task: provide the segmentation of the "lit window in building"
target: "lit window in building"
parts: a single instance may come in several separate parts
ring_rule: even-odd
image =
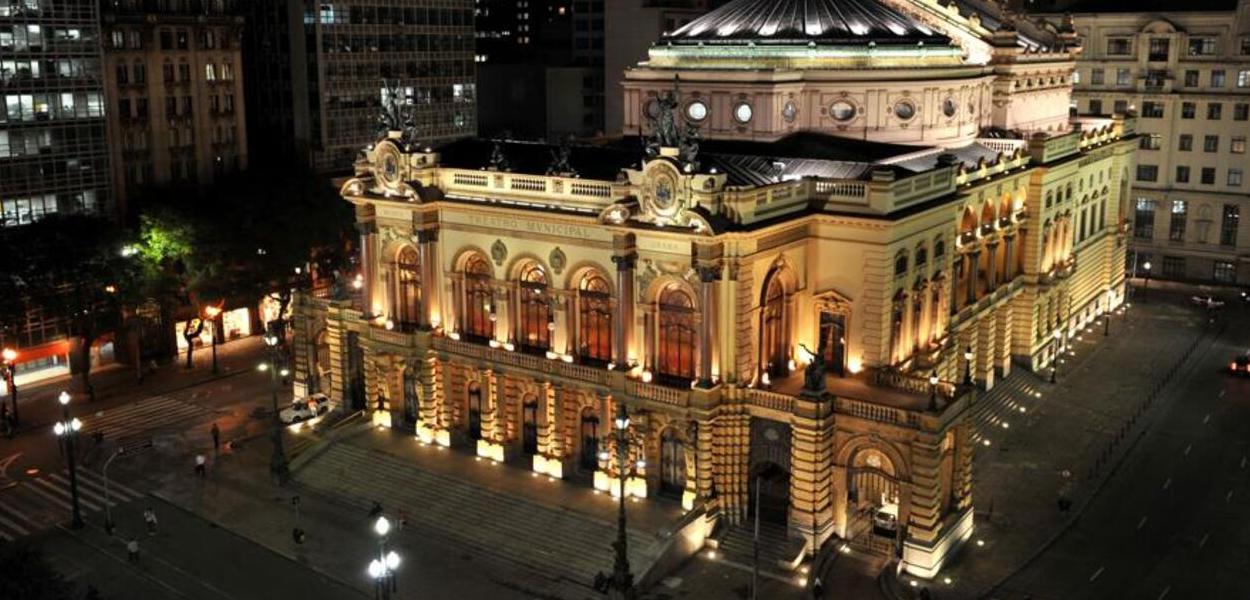
[[[686,291],[675,285],[671,285],[660,292],[657,304],[658,334],[658,355],[656,363],[656,371],[659,376],[671,380],[692,380],[695,376],[695,304],[693,299]]]
[[[611,360],[612,327],[611,320],[613,310],[608,282],[600,273],[593,272],[584,276],[579,284],[578,295],[579,339],[579,354],[583,359],[600,362],[607,362]]]

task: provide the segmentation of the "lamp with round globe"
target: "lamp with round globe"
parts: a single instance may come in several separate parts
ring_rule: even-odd
[[[3,376],[9,393],[11,405],[10,418],[12,427],[16,428],[19,422],[18,417],[17,390],[14,378],[18,352],[14,349],[10,347],[6,347],[0,352],[0,356],[3,360],[0,366],[3,370]]]
[[[974,355],[973,350],[971,345],[968,345],[966,350],[963,355],[965,362],[965,371],[964,384],[969,386],[973,384],[972,371],[972,362]]]
[[[936,411],[938,407],[937,404],[937,387],[939,382],[939,378],[935,369],[928,378],[931,394],[930,393],[929,410],[932,411]]]
[[[271,399],[274,423],[273,428],[273,448],[270,467],[272,477],[277,484],[282,485],[286,483],[289,473],[289,469],[283,445],[282,434],[282,424],[278,404],[279,375],[284,379],[289,375],[289,370],[279,364],[279,338],[274,331],[277,327],[271,322],[269,332],[264,335],[263,339],[267,348],[269,356],[268,362],[259,364],[257,369],[263,372],[268,372],[270,377]]]
[[[214,375],[219,373],[217,355],[218,333],[221,329],[219,319],[222,315],[222,310],[219,306],[209,305],[204,308],[205,319],[210,323],[212,362],[211,371]]]
[[[387,546],[388,536],[392,528],[390,521],[384,515],[380,515],[372,526],[379,539],[378,553],[376,558],[371,560],[367,569],[368,573],[375,583],[375,599],[384,599],[389,600],[397,590],[397,584],[395,573],[401,562],[400,556],[393,550],[388,551]]]
[[[624,402],[620,402],[614,422],[616,431],[617,471],[619,489],[618,506],[618,523],[617,540],[613,543],[614,551],[614,561],[613,570],[609,583],[609,597],[615,600],[631,600],[637,596],[627,554],[626,519],[626,482],[629,476],[629,431],[630,419]],[[640,472],[645,466],[645,461],[640,459],[634,464]]]
[[[67,458],[67,463],[70,479],[72,506],[72,517],[71,526],[75,528],[82,528],[84,524],[81,515],[78,490],[76,456],[76,443],[78,434],[84,424],[77,418],[71,418],[69,412],[69,406],[71,398],[68,392],[62,391],[58,397],[58,401],[62,407],[62,420],[55,423],[53,429],[57,437],[64,440],[64,453]]]
[[[1057,373],[1060,357],[1062,353],[1061,342],[1063,334],[1061,329],[1056,329],[1053,333],[1054,343],[1052,351],[1053,358],[1052,361],[1052,367],[1050,379],[1050,383],[1056,383],[1057,379]]]

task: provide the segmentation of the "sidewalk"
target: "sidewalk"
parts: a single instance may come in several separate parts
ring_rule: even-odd
[[[91,379],[96,399],[94,403],[89,403],[85,393],[72,393],[71,413],[78,416],[141,399],[189,388],[211,381],[249,372],[264,359],[265,347],[260,337],[252,336],[218,345],[218,374],[211,373],[211,349],[198,349],[193,356],[193,368],[189,371],[185,369],[185,354],[180,354],[177,360],[146,374],[142,383],[137,383],[135,369],[125,365],[109,365],[93,370]],[[20,433],[47,426],[61,417],[61,409],[56,399],[62,390],[73,390],[77,382],[66,375],[18,388]],[[10,400],[6,397],[2,399],[7,406]]]
[[[978,448],[973,467],[973,497],[977,512],[977,528],[972,540],[935,581],[919,581],[939,598],[975,598],[984,595],[1054,538],[1104,481],[1111,461],[1131,447],[1133,434],[1125,435],[1125,424],[1136,417],[1141,403],[1203,333],[1205,318],[1176,298],[1158,296],[1149,303],[1135,302],[1127,316],[1114,316],[1111,325],[1112,336],[1104,339],[1100,326],[1093,326],[1077,344],[1077,353],[1061,366],[1058,384],[1047,384],[1029,410],[1014,420],[1011,427],[991,434],[991,446]],[[1072,500],[1072,511],[1063,513],[1057,506],[1061,495]],[[1111,456],[1106,455],[1110,443],[1119,439]]]

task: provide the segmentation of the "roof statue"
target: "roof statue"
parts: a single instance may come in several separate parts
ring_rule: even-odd
[[[504,153],[503,148],[499,141],[495,141],[492,148],[489,161],[489,166],[490,170],[499,171],[511,171],[511,165],[507,157]]]
[[[693,122],[687,122],[685,131],[680,140],[679,145],[679,156],[682,163],[692,165],[697,171],[698,165],[697,158],[699,151],[699,128],[697,124]]]
[[[381,111],[378,118],[378,136],[384,136],[392,132],[400,132],[399,141],[406,145],[416,144],[418,135],[413,108],[403,93],[398,80],[393,81],[382,79],[383,84]]]
[[[559,146],[551,150],[551,154],[552,160],[547,170],[547,175],[558,175],[575,177],[579,175],[576,170],[570,165],[569,160],[571,153],[570,141],[567,137],[561,139]]]
[[[680,103],[680,91],[677,86],[677,80],[675,79],[673,89],[664,92],[657,102],[657,110],[655,115],[648,115],[652,131],[652,145],[659,147],[677,147],[680,142],[680,134],[677,124],[676,112]]]

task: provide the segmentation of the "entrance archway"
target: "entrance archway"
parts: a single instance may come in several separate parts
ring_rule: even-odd
[[[418,374],[416,369],[412,367],[408,367],[403,371],[404,422],[409,425],[415,424],[418,418],[419,398],[418,394],[419,382]]]
[[[522,406],[522,451],[524,455],[531,456],[538,453],[538,404],[536,398],[532,395],[527,395],[524,400]]]
[[[897,469],[891,458],[879,448],[868,447],[857,450],[849,461],[846,480],[848,537],[859,546],[880,553],[889,553],[900,535],[903,521],[901,513],[901,488]]]
[[[592,408],[588,407],[582,410],[580,421],[580,435],[581,445],[579,457],[579,467],[584,472],[590,473],[597,469],[600,440],[599,428],[600,424],[599,418]]]
[[[471,382],[468,387],[468,428],[467,433],[470,440],[475,441],[482,439],[482,422],[483,400],[481,388],[477,382]]]
[[[683,440],[671,427],[663,432],[661,442],[661,481],[660,490],[663,495],[681,498],[685,488],[686,480],[685,446]]]
[[[762,523],[766,523],[785,526],[788,522],[790,486],[790,472],[776,463],[770,461],[757,464],[752,470],[750,474],[747,522],[754,522],[758,502],[759,518]]]

